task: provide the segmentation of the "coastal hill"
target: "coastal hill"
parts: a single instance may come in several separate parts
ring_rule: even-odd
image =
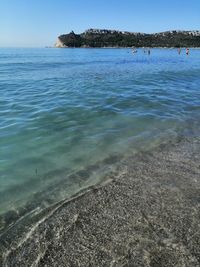
[[[98,29],[90,29],[80,34],[75,34],[73,31],[68,34],[64,34],[59,36],[55,45],[55,47],[61,48],[68,47],[134,47],[195,47],[200,47],[200,31],[169,31],[157,33],[149,34],[137,32],[118,31],[114,30]]]

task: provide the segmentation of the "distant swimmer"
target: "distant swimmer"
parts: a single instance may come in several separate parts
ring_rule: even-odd
[[[186,55],[189,55],[189,48],[187,48],[186,51]]]
[[[178,53],[180,56],[181,52],[181,48],[178,48]]]
[[[132,53],[137,53],[137,51],[133,45],[132,49]]]
[[[152,54],[151,53],[150,49],[148,49],[148,55]]]

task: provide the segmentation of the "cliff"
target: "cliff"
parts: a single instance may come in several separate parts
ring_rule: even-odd
[[[54,47],[133,47],[131,46],[138,47],[200,47],[200,31],[169,31],[157,33],[150,34],[137,32],[132,32],[101,29],[90,29],[80,34],[75,34],[73,31],[68,34],[64,34],[59,36],[57,41]]]

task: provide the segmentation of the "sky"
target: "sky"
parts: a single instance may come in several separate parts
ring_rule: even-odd
[[[200,30],[200,0],[109,0],[0,0],[0,47],[34,47],[53,46],[59,34],[67,33],[73,30],[78,34],[90,28],[111,29],[122,30],[136,32],[144,32],[148,33],[159,32],[169,30]]]

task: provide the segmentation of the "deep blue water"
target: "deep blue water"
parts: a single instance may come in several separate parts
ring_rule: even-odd
[[[136,54],[132,54],[130,49],[39,49],[5,48],[0,50],[0,214],[10,210],[15,210],[40,195],[37,205],[46,206],[70,196],[82,188],[99,182],[102,176],[113,168],[116,162],[111,160],[112,168],[108,159],[117,156],[135,152],[141,149],[150,147],[162,141],[176,137],[193,122],[198,125],[200,112],[200,50],[191,50],[188,57],[183,50],[180,56],[175,49],[152,49],[150,57],[141,50]],[[89,166],[93,166],[93,171],[88,173]]]

